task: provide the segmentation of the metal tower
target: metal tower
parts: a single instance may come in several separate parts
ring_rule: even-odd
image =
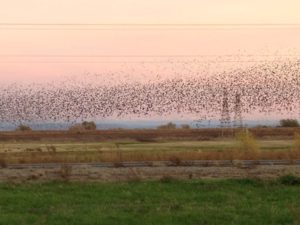
[[[222,108],[220,124],[221,129],[222,128],[230,128],[231,126],[231,120],[230,116],[229,103],[228,92],[225,88],[223,92]]]
[[[234,110],[234,116],[233,127],[236,128],[241,128],[243,127],[242,110],[242,106],[241,95],[240,93],[236,93],[235,97]]]

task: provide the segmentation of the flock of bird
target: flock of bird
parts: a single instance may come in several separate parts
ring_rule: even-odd
[[[202,119],[219,119],[224,109],[224,92],[228,101],[230,113],[234,113],[236,95],[241,96],[241,112],[245,117],[257,114],[262,114],[266,115],[274,113],[284,115],[288,113],[299,115],[300,97],[300,59],[288,59],[279,61],[255,63],[249,66],[228,70],[220,70],[212,75],[208,75],[203,71],[184,77],[176,76],[170,77],[156,76],[146,82],[128,82],[129,78],[119,79],[117,83],[108,84],[101,81],[101,76],[84,76],[84,79],[65,79],[64,81],[44,84],[13,84],[0,86],[0,123],[6,123],[17,124],[35,122],[76,122],[86,120],[100,120],[106,118],[135,118],[139,117],[146,118],[174,115]],[[186,65],[186,72],[190,65]]]

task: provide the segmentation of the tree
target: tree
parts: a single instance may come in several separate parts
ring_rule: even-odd
[[[96,130],[96,126],[95,122],[91,121],[91,122],[84,121],[82,124],[83,127],[87,130]]]
[[[190,125],[186,124],[182,124],[181,127],[183,129],[190,129]]]
[[[294,119],[284,119],[280,120],[280,126],[283,127],[299,127],[299,123],[298,120]]]
[[[176,129],[176,124],[175,124],[171,122],[168,123],[164,125],[158,126],[158,129]]]
[[[96,126],[95,122],[91,121],[92,122],[85,121],[80,124],[76,124],[70,127],[69,130],[73,132],[79,132],[92,131],[96,130]]]
[[[32,129],[28,126],[21,124],[21,126],[20,124],[16,130],[19,131],[32,131]]]

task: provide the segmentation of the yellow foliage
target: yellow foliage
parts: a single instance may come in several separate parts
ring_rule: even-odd
[[[239,149],[245,152],[252,153],[257,153],[259,150],[259,146],[257,141],[253,134],[247,130],[243,130],[237,134],[236,137],[237,140],[239,145]]]
[[[300,151],[300,133],[296,133],[295,136],[294,142],[295,148],[296,151]]]

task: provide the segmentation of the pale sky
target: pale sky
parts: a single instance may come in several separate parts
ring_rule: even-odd
[[[103,61],[124,61],[124,58],[111,59],[103,58],[51,58],[25,57],[8,57],[7,55],[127,55],[160,55],[215,54],[219,55],[245,53],[253,54],[276,53],[280,51],[284,54],[288,52],[300,53],[300,26],[268,28],[217,29],[178,30],[158,29],[132,30],[23,30],[24,26],[18,26],[14,28],[0,25],[0,82],[17,80],[42,80],[68,74],[78,74],[86,72],[95,73],[102,73],[108,71],[118,71],[125,70],[117,63],[103,63]],[[155,24],[300,24],[300,0],[295,0],[173,0],[112,0],[108,1],[100,0],[0,0],[0,23],[64,23]],[[146,60],[140,58],[129,59],[135,61]],[[155,70],[153,64],[149,70]],[[38,28],[45,28],[43,25]]]
[[[299,12],[300,4],[299,0],[200,0],[112,0],[108,1],[100,0],[28,0],[24,1],[20,0],[1,0],[0,15],[1,22],[48,23],[59,23],[63,22],[70,23],[300,23],[300,16]]]

